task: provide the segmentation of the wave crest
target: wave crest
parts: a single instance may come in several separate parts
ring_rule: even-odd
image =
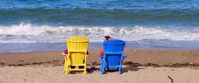
[[[6,26],[0,26],[0,43],[15,43],[24,42],[22,43],[48,42],[52,43],[53,42],[64,42],[68,37],[73,36],[80,35],[88,37],[91,41],[92,42],[102,42],[103,40],[103,36],[108,35],[112,36],[117,39],[122,39],[128,41],[133,41],[149,39],[156,40],[167,40],[186,41],[194,41],[194,40],[198,41],[199,39],[199,30],[197,29],[193,30],[189,30],[171,29],[159,27],[140,26],[128,27],[111,27],[93,26],[95,27],[89,26],[47,26],[49,25],[34,26],[30,24],[26,24],[22,23],[18,25]]]

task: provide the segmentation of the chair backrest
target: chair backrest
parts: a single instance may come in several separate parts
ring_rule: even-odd
[[[119,40],[109,40],[103,43],[104,49],[104,56],[106,60],[108,66],[113,66],[120,65],[120,63],[122,59],[122,55],[124,51],[125,43],[125,41]]]
[[[86,57],[86,55],[88,47],[89,40],[87,38],[79,36],[75,36],[77,37],[72,37],[68,39],[67,40],[67,44],[68,54],[70,58],[71,62],[72,65],[76,65],[83,64]]]

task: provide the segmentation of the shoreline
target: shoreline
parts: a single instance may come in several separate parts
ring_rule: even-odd
[[[125,55],[126,55],[129,57],[124,61],[124,65],[139,66],[144,66],[163,67],[199,67],[199,50],[165,50],[159,49],[161,50],[153,49],[129,49],[125,50]],[[61,55],[62,51],[38,51],[36,52],[27,52],[9,53],[0,53],[0,65],[3,66],[16,66],[35,65],[42,65],[46,64],[58,66],[63,65],[64,61],[64,59],[62,53]],[[100,63],[100,59],[98,55],[98,50],[89,50],[89,55],[87,58],[87,64],[90,65],[99,65]]]

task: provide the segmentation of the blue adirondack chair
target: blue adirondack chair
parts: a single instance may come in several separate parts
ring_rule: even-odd
[[[108,69],[118,69],[120,75],[122,68],[122,63],[123,61],[127,56],[122,55],[124,54],[124,52],[125,42],[121,40],[109,40],[103,43],[104,51],[104,56],[101,57],[101,63],[102,61],[101,66],[101,70],[100,68],[101,74],[104,74],[105,70]]]

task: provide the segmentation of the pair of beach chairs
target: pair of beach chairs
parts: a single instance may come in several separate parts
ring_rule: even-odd
[[[89,40],[87,38],[78,36],[76,37],[72,37],[68,39],[67,40],[67,48],[68,52],[67,54],[63,54],[64,56],[65,61],[64,66],[64,71],[66,74],[66,75],[71,71],[84,71],[84,74],[86,74],[86,67],[87,55]],[[103,42],[104,52],[104,56],[101,56],[101,70],[100,68],[101,74],[104,74],[107,68],[108,69],[118,69],[120,74],[122,70],[122,63],[124,59],[127,57],[123,55],[125,44],[125,42],[121,40],[110,40]]]

